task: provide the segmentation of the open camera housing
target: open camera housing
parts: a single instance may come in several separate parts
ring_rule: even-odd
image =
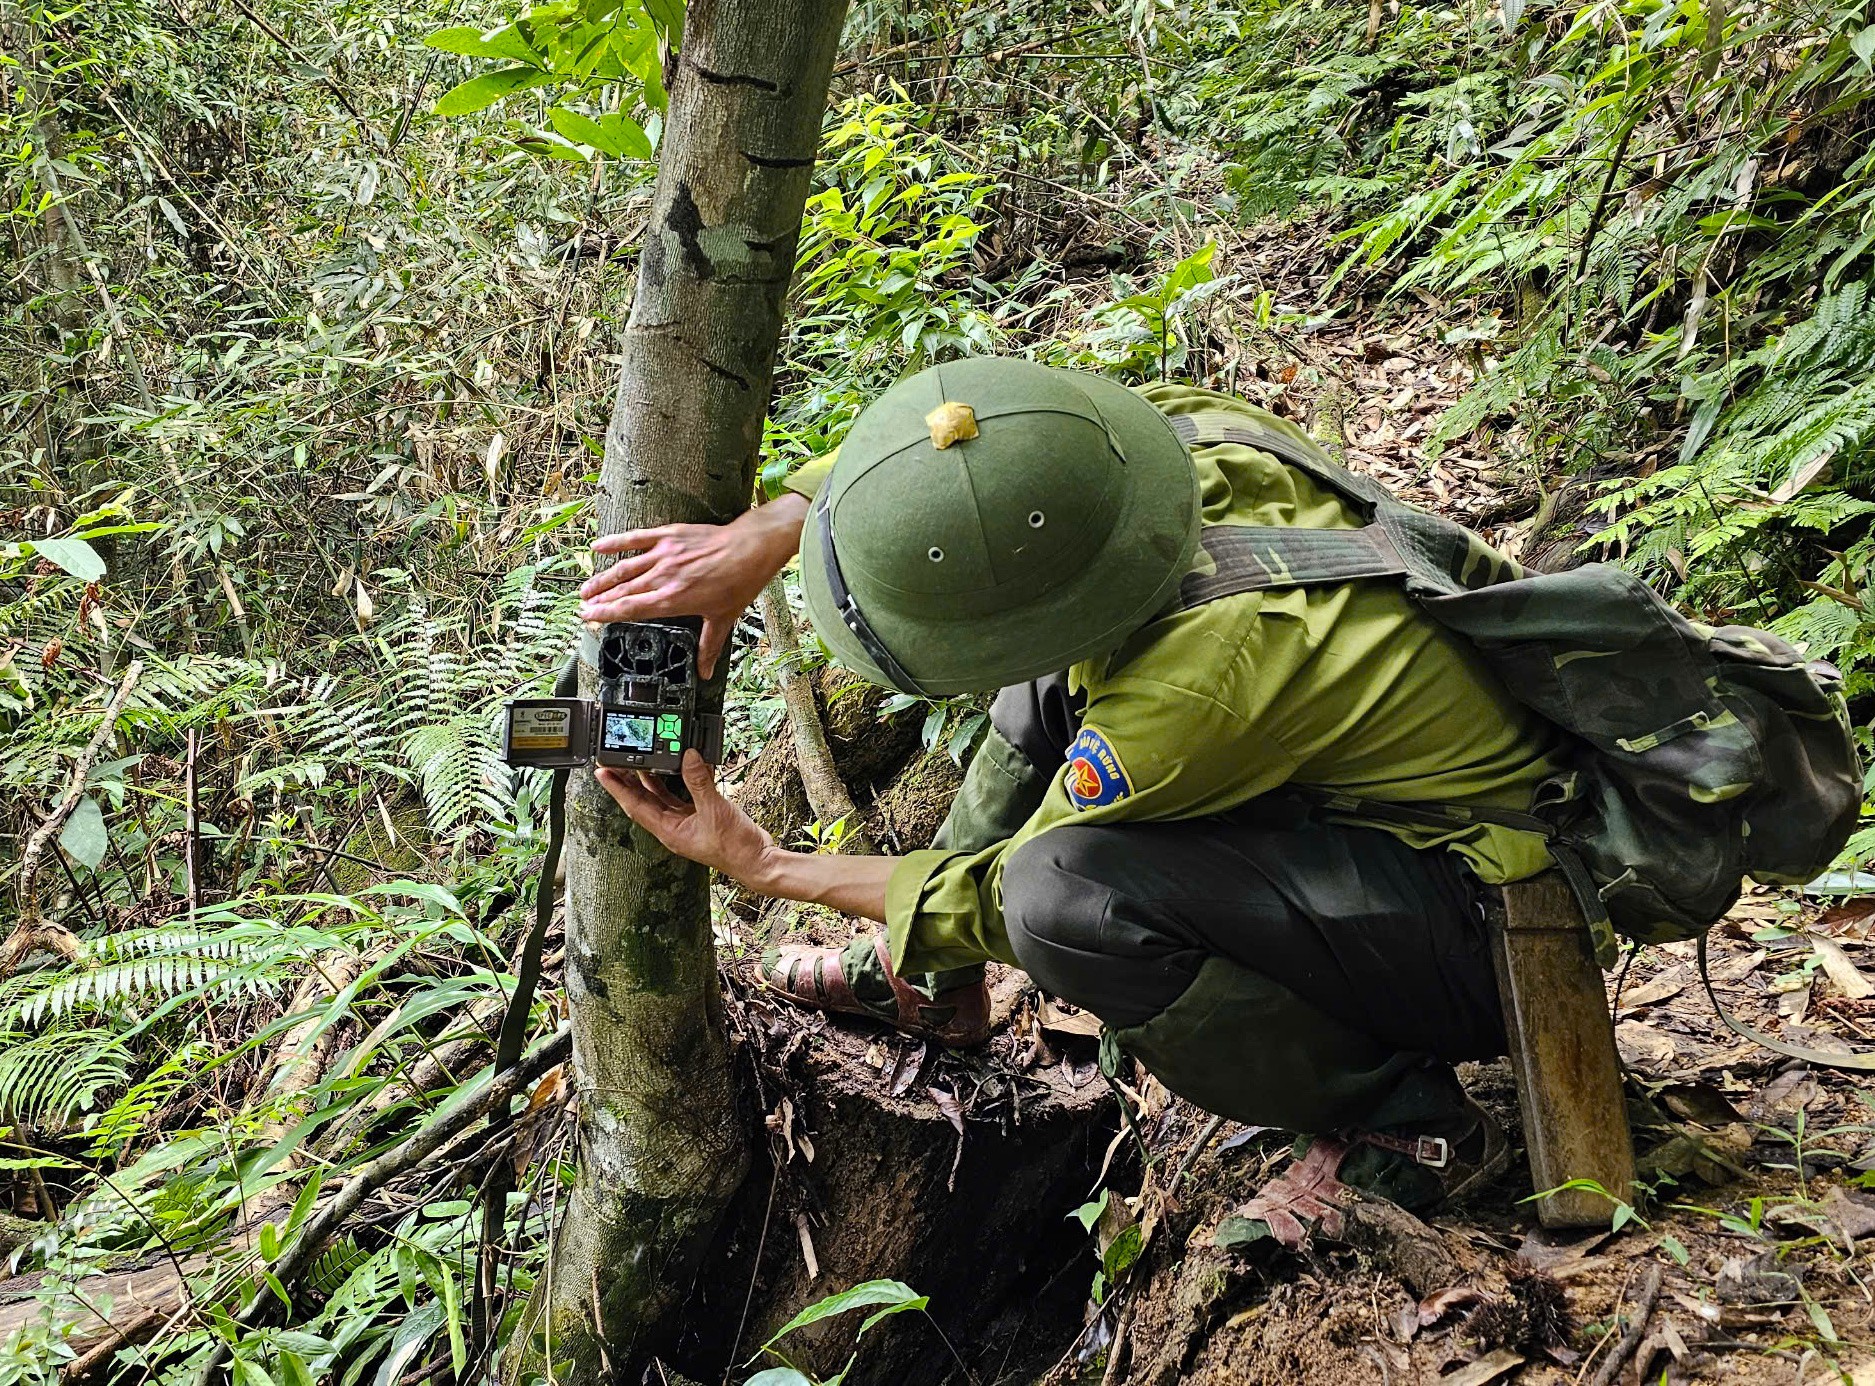
[[[687,624],[659,622],[606,624],[599,637],[598,700],[559,697],[514,700],[505,706],[503,761],[516,766],[570,767],[593,762],[604,766],[668,773],[679,771],[685,751],[694,748],[713,763],[721,758],[722,718],[698,712],[697,629]]]

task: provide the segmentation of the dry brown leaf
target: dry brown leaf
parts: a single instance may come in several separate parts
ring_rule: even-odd
[[[1819,1085],[1808,1069],[1800,1067],[1776,1076],[1767,1084],[1753,1105],[1753,1118],[1761,1121],[1774,1116],[1793,1117],[1819,1094]]]
[[[1087,1011],[1064,1012],[1046,996],[1040,996],[1037,1008],[1037,1019],[1043,1029],[1055,1033],[1097,1038],[1101,1028],[1101,1022],[1098,1017]]]
[[[1441,1386],[1486,1386],[1525,1362],[1524,1356],[1507,1348],[1500,1348],[1456,1371],[1439,1379]]]
[[[1783,504],[1788,502],[1820,477],[1829,466],[1834,449],[1827,449],[1797,469],[1770,494],[1774,503]]]
[[[1866,897],[1849,900],[1835,905],[1823,911],[1816,921],[1815,927],[1834,934],[1842,934],[1859,939],[1866,936],[1870,924],[1875,921],[1875,898]]]
[[[1668,1069],[1676,1062],[1677,1049],[1672,1038],[1649,1025],[1636,1021],[1623,1021],[1616,1026],[1617,1045],[1623,1059],[1631,1066],[1643,1066],[1659,1069]]]
[[[917,1081],[921,1075],[928,1055],[928,1044],[919,1042],[906,1049],[899,1051],[893,1062],[893,1066],[888,1077],[888,1090],[893,1098],[903,1097]]]
[[[1417,1308],[1417,1325],[1422,1328],[1431,1326],[1457,1310],[1472,1307],[1484,1302],[1490,1297],[1472,1286],[1453,1286],[1435,1292],[1421,1300]]]
[[[1660,1090],[1657,1097],[1669,1112],[1683,1120],[1707,1127],[1723,1127],[1743,1120],[1743,1116],[1721,1092],[1710,1084],[1709,1083],[1672,1084]]]
[[[1875,984],[1856,967],[1840,944],[1831,938],[1812,937],[1813,950],[1824,971],[1842,994],[1852,999],[1860,1000],[1875,994]]]
[[[1621,1008],[1624,1012],[1649,1006],[1677,995],[1687,987],[1691,980],[1691,970],[1683,965],[1676,965],[1665,970],[1650,980],[1624,993],[1621,998]]]
[[[964,1133],[964,1121],[962,1109],[955,1095],[949,1090],[930,1085],[926,1090],[931,1099],[960,1136]]]
[[[1814,987],[1807,981],[1800,987],[1782,992],[1778,997],[1777,1007],[1778,1015],[1789,1024],[1795,1024],[1801,1022],[1807,1014]]]
[[[1524,1263],[1554,1276],[1593,1259],[1591,1255],[1614,1235],[1612,1230],[1595,1233],[1573,1241],[1556,1240],[1561,1234],[1539,1231],[1526,1236],[1518,1247],[1517,1258]]]
[[[796,1212],[795,1219],[800,1245],[810,1281],[817,1279],[820,1269],[807,1218],[805,1212]]]
[[[541,1078],[530,1094],[524,1112],[532,1112],[559,1100],[565,1091],[565,1064],[557,1065]]]
[[[1850,1193],[1839,1185],[1831,1188],[1822,1200],[1821,1210],[1828,1218],[1831,1224],[1850,1244],[1853,1255],[1853,1242],[1875,1234],[1875,1200]]]

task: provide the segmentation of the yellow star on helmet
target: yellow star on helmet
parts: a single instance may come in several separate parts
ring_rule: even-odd
[[[933,448],[943,450],[958,442],[978,438],[979,432],[973,408],[961,402],[946,401],[923,417],[930,431]]]

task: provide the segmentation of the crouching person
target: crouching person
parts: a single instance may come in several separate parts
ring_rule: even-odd
[[[998,689],[989,729],[934,847],[898,858],[786,852],[719,793],[700,758],[686,764],[687,803],[649,779],[598,772],[623,809],[668,847],[769,896],[819,903],[884,925],[838,950],[787,946],[763,961],[766,982],[798,1003],[872,1017],[952,1045],[979,1042],[987,1031],[986,960],[1022,967],[1042,989],[1092,1011],[1170,1091],[1224,1117],[1301,1132],[1297,1161],[1241,1212],[1293,1246],[1313,1228],[1333,1235],[1350,1184],[1422,1213],[1502,1167],[1505,1140],[1456,1083],[1452,1062],[1502,1053],[1504,1037],[1478,890],[1537,874],[1550,864],[1541,835],[1520,824],[1540,783],[1560,770],[1559,734],[1509,696],[1469,647],[1417,610],[1383,562],[1350,561],[1347,543],[1309,548],[1308,533],[1363,528],[1357,507],[1323,478],[1259,445],[1290,426],[1225,395],[1163,384],[1132,391],[1100,378],[994,357],[930,368],[892,387],[861,415],[838,455],[797,472],[788,495],[725,526],[677,526],[601,539],[600,551],[628,555],[585,585],[582,618],[599,622],[701,614],[707,667],[750,598],[799,548],[809,615],[837,659],[885,687],[932,697]],[[1413,804],[1460,806],[1472,821],[1429,826]]]

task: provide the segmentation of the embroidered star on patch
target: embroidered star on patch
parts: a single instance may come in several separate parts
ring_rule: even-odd
[[[1133,794],[1133,787],[1116,750],[1104,734],[1094,727],[1084,727],[1068,750],[1064,783],[1069,799],[1076,809],[1084,811],[1117,801]]]

